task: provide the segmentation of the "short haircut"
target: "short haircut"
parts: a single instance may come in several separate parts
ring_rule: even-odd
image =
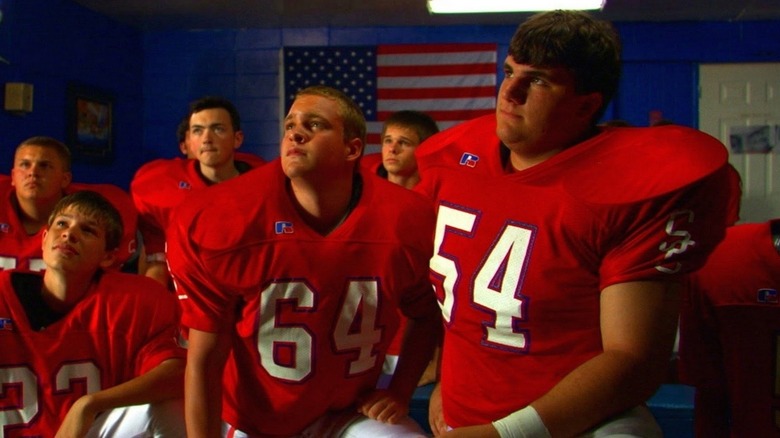
[[[51,137],[43,136],[34,136],[22,141],[15,150],[14,155],[14,161],[16,153],[23,147],[28,146],[36,146],[52,150],[58,155],[62,162],[64,167],[64,170],[68,172],[71,170],[72,158],[69,148],[62,142]]]
[[[192,102],[189,107],[189,113],[187,117],[189,128],[189,119],[194,114],[204,110],[220,108],[226,110],[230,115],[233,131],[241,131],[241,121],[239,113],[234,104],[229,100],[225,98],[214,96],[206,96]]]
[[[432,117],[423,112],[411,110],[401,110],[393,113],[384,121],[381,134],[383,138],[388,126],[400,126],[414,130],[418,137],[420,143],[439,131],[438,126]]]
[[[347,141],[358,137],[365,146],[366,140],[366,121],[360,108],[351,98],[341,91],[334,88],[322,85],[315,85],[299,90],[296,94],[296,99],[301,96],[310,95],[323,97],[337,101],[339,109],[339,114],[343,120],[344,132],[344,140]]]
[[[516,63],[544,67],[560,67],[568,69],[574,75],[577,94],[601,93],[603,97],[603,105],[595,115],[594,121],[600,119],[618,88],[621,71],[621,43],[617,33],[610,23],[595,19],[583,11],[567,11],[557,10],[534,15],[519,26],[510,42],[509,54]]]
[[[58,201],[49,217],[48,222],[49,228],[57,216],[70,207],[89,217],[96,219],[99,224],[105,228],[105,234],[106,238],[105,249],[109,251],[119,248],[123,233],[123,225],[120,213],[115,206],[108,201],[105,197],[98,193],[90,190],[81,190],[65,196]]]
[[[177,127],[176,134],[178,144],[182,143],[186,140],[186,136],[189,129],[189,121],[191,114],[182,118]]]

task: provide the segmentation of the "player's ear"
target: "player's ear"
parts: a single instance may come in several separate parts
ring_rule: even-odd
[[[234,149],[238,149],[242,144],[244,139],[244,136],[243,131],[239,130],[234,133],[235,139]]]
[[[596,92],[585,94],[579,96],[580,103],[578,109],[579,114],[585,118],[592,119],[594,114],[601,108],[603,100],[603,94]]]
[[[68,171],[69,172],[65,172],[63,177],[62,186],[63,189],[67,187],[72,181],[72,172]]]
[[[346,143],[347,161],[356,160],[362,155],[363,151],[363,143],[361,139],[357,138],[353,138]]]
[[[103,259],[100,263],[100,268],[107,269],[113,266],[117,259],[117,249],[113,249],[115,250],[106,251]]]
[[[43,230],[41,241],[41,249],[43,250],[45,246],[46,238],[49,232],[48,227]]]

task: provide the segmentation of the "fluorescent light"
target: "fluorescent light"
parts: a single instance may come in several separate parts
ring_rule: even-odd
[[[512,12],[525,12],[555,10],[559,9],[568,10],[596,10],[602,8],[606,0],[427,0],[428,8],[431,13],[489,13]]]

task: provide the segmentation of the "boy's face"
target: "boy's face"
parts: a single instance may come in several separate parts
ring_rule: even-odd
[[[415,155],[415,151],[420,142],[419,137],[415,130],[410,128],[398,125],[389,125],[386,128],[382,138],[382,157],[383,165],[389,174],[406,176],[411,175],[417,172],[417,167]]]
[[[97,221],[94,217],[86,215],[73,206],[68,206],[54,217],[50,226],[43,234],[42,243],[43,259],[48,270],[57,270],[92,275],[97,269],[110,267],[114,260],[114,251],[106,251],[106,232],[105,225]]]
[[[593,116],[600,106],[602,101],[600,93],[577,94],[574,73],[562,67],[538,67],[515,62],[509,55],[504,62],[504,77],[498,95],[496,112],[497,126],[496,135],[513,152],[528,157],[544,159],[579,141],[590,127]]]
[[[65,165],[60,157],[53,149],[30,144],[20,147],[15,154],[14,163],[11,174],[17,197],[21,200],[38,200],[42,201],[51,200],[58,200],[62,195],[63,189],[71,183],[71,173],[65,170]]]
[[[284,130],[280,148],[281,164],[286,175],[290,178],[302,177],[309,175],[325,175],[335,172],[341,172],[348,167],[355,167],[348,162],[357,160],[362,151],[362,142],[356,139],[344,140],[344,124],[339,112],[338,104],[335,100],[317,95],[303,95],[296,98],[284,122]]]
[[[222,108],[210,108],[191,114],[188,132],[185,137],[185,143],[187,150],[187,158],[197,158],[203,166],[217,168],[228,163],[233,159],[235,150],[239,148],[243,140],[243,132],[235,131],[228,111]]]

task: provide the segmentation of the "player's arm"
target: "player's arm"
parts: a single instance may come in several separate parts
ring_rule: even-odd
[[[138,226],[142,236],[143,244],[139,262],[139,274],[144,275],[153,279],[168,287],[170,283],[170,275],[166,261],[165,246],[165,233],[154,223],[149,219],[148,215],[140,215]]]
[[[429,401],[429,408],[428,417],[429,425],[435,437],[443,435],[447,430],[447,426],[444,419],[441,392],[441,383],[437,382],[431,394]],[[495,432],[495,429],[491,427],[486,431],[490,433]]]
[[[442,345],[441,345],[440,341],[436,346],[433,353],[432,358],[429,362],[419,380],[417,386],[424,386],[433,383],[438,382],[439,378],[440,368],[440,358]]]
[[[121,384],[83,396],[76,401],[66,415],[57,434],[57,437],[84,436],[91,426],[98,413],[120,407],[149,403],[153,403],[183,396],[183,376],[185,367],[183,359],[167,359],[146,373]]]
[[[189,328],[187,364],[185,375],[185,418],[188,438],[209,437],[221,437],[222,388],[222,378],[225,365],[231,346],[229,335],[225,333],[211,333]]]
[[[430,361],[435,348],[439,343],[442,331],[442,323],[438,311],[429,313],[421,317],[409,318],[399,356],[399,361],[390,385],[387,391],[376,391],[363,401],[361,411],[364,415],[382,422],[395,423],[408,415],[408,406],[421,375]]]
[[[616,284],[605,288],[602,292],[600,302],[600,323],[602,335],[603,353],[582,364],[563,379],[544,396],[532,403],[550,433],[554,436],[571,436],[593,427],[611,416],[643,403],[656,391],[664,379],[674,340],[679,309],[679,284],[671,282],[648,281]]]
[[[603,353],[582,364],[566,376],[546,394],[531,404],[536,413],[530,414],[528,409],[522,409],[501,420],[515,428],[530,428],[529,437],[546,436],[575,436],[612,416],[643,403],[654,393],[663,381],[674,342],[679,304],[679,285],[666,282],[629,282],[610,286],[602,290],[600,308]],[[500,437],[496,427],[489,424],[457,429],[443,435],[447,437]]]

